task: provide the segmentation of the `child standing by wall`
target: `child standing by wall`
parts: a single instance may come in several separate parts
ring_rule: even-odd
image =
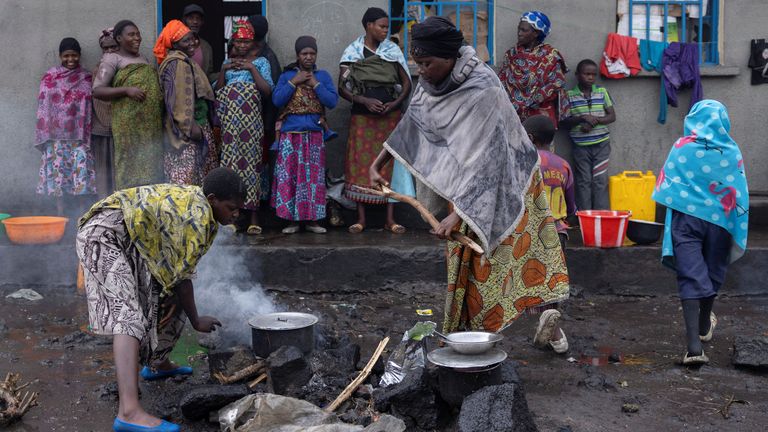
[[[573,171],[567,161],[550,151],[551,145],[555,135],[555,129],[554,124],[548,116],[542,115],[535,115],[524,121],[523,125],[530,139],[537,148],[540,159],[540,167],[552,214],[556,221],[556,226],[562,247],[565,251],[566,242],[568,238],[567,230],[569,226],[566,218],[574,216],[576,211],[574,180]]]
[[[717,320],[712,310],[715,298],[725,279],[727,266],[745,254],[747,238],[749,198],[743,160],[739,147],[729,135],[731,125],[725,105],[713,100],[703,100],[693,106],[684,121],[684,136],[674,144],[661,171],[652,198],[658,203],[667,207],[664,237],[662,249],[663,263],[677,271],[678,288],[685,322],[687,350],[682,359],[683,365],[700,365],[709,362],[701,344],[712,339]]]
[[[61,65],[49,69],[41,79],[38,101],[35,147],[42,152],[40,178],[37,193],[55,197],[58,215],[62,215],[64,211],[63,195],[81,196],[96,193],[94,162],[90,147],[91,140],[92,98],[92,74],[80,66],[81,47],[75,38],[65,38],[60,42],[59,51]]]
[[[569,116],[562,122],[564,128],[569,128],[573,147],[572,153],[574,161],[576,188],[576,203],[579,210],[602,209],[609,209],[608,188],[608,167],[610,155],[610,137],[607,125],[613,123],[616,119],[613,102],[606,89],[595,84],[599,66],[593,61],[586,58],[577,65],[576,74],[578,85],[567,92],[570,108]]]

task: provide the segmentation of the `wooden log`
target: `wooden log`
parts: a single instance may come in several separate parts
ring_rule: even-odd
[[[377,348],[365,367],[360,373],[342,392],[332,403],[325,408],[325,411],[330,413],[336,410],[342,403],[348,399],[370,374],[375,364],[378,360],[389,341],[389,337],[386,338],[380,342]]]
[[[409,196],[403,195],[395,192],[386,186],[382,186],[382,190],[359,187],[364,192],[394,199],[408,204],[415,208],[420,214],[430,225],[435,231],[439,226],[439,221],[428,211],[424,205],[414,198]],[[480,245],[465,235],[454,230],[451,234],[452,239],[472,249],[479,254],[483,254],[484,252]]]
[[[256,379],[249,383],[248,382],[248,386],[251,390],[252,389],[258,384],[262,382],[267,379],[268,375],[265,373],[260,374]]]
[[[214,377],[222,384],[229,384],[243,380],[263,371],[266,367],[264,362],[263,361],[255,363],[241,370],[236,372],[230,376],[226,376],[219,372],[214,373]]]

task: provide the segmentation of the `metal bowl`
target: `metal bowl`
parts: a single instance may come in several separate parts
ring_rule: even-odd
[[[494,347],[494,345],[503,339],[502,335],[495,333],[472,331],[458,332],[448,334],[445,340],[446,344],[455,351],[461,354],[470,355],[485,353]]]
[[[664,229],[664,224],[654,222],[635,219],[630,219],[628,225],[626,235],[628,239],[639,245],[648,245],[657,242],[662,236]]]

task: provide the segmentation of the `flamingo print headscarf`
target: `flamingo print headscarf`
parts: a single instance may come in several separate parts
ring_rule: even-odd
[[[716,100],[702,100],[693,106],[684,121],[684,136],[674,144],[660,173],[652,199],[669,208],[723,227],[731,234],[733,240],[730,261],[735,261],[745,253],[747,243],[749,198],[743,157],[737,144],[729,135],[731,125],[726,107]],[[667,215],[662,253],[665,263],[669,263],[673,254],[671,236],[671,211]]]

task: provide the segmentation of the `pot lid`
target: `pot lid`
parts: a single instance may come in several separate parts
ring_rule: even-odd
[[[318,322],[318,318],[311,314],[295,312],[280,312],[276,313],[264,314],[256,315],[247,322],[252,328],[262,330],[290,330],[299,329],[311,326]]]
[[[458,369],[467,368],[480,368],[490,366],[504,361],[507,357],[506,352],[497,348],[493,348],[486,352],[479,354],[468,355],[458,353],[451,348],[439,348],[428,353],[427,358],[430,362],[438,366],[449,367]]]

